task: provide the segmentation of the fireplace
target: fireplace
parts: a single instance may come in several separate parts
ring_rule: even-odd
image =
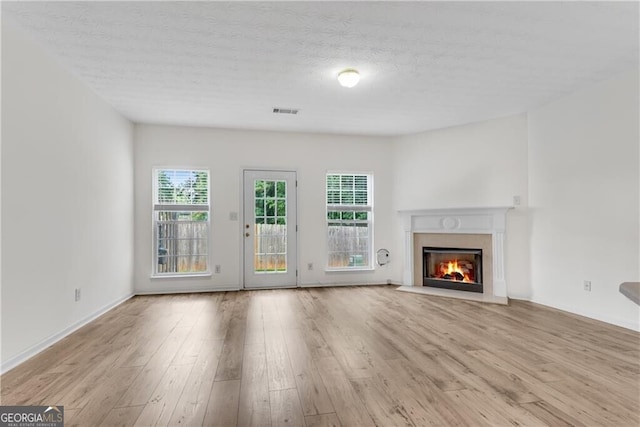
[[[482,249],[433,247],[422,247],[423,257],[423,286],[442,288],[465,291],[483,293],[482,266]]]
[[[442,208],[399,211],[403,219],[404,241],[404,258],[402,287],[412,288],[418,293],[434,295],[446,295],[451,297],[503,304],[507,304],[507,284],[505,278],[505,244],[507,212],[511,207],[461,207],[459,208]],[[468,292],[424,286],[424,256],[423,247],[460,248],[482,248],[481,276],[482,292]]]

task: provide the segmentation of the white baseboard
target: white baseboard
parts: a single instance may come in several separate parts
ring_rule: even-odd
[[[126,296],[104,306],[95,312],[74,323],[62,331],[51,336],[23,351],[17,355],[0,364],[0,374],[4,374],[29,359],[46,349],[105,313],[126,301],[135,295],[133,293]]]
[[[242,290],[237,285],[235,286],[227,286],[212,288],[175,288],[158,290],[138,291],[135,292],[135,295],[157,295],[170,294],[193,293],[201,293],[218,292],[237,291]]]
[[[352,282],[334,283],[312,282],[308,282],[306,283],[301,283],[299,287],[303,288],[326,287],[332,287],[355,286],[375,286],[384,285],[387,283],[381,282],[377,282],[373,283],[369,282]]]
[[[516,300],[527,301],[532,302],[531,297],[530,295],[518,294],[508,294],[508,298],[511,299]]]

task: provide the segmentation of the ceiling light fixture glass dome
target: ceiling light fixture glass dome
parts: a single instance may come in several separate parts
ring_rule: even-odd
[[[360,80],[360,76],[358,71],[352,68],[349,68],[342,71],[338,74],[337,78],[340,84],[344,87],[351,88],[358,84],[359,80]]]

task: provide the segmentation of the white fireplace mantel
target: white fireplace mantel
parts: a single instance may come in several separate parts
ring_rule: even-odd
[[[468,234],[490,234],[492,238],[493,262],[493,297],[507,297],[507,286],[504,273],[504,242],[506,230],[506,213],[511,207],[470,207],[468,208],[445,208],[398,211],[403,218],[405,238],[405,258],[403,272],[403,285],[414,286],[414,270],[413,237],[414,233],[445,233]]]

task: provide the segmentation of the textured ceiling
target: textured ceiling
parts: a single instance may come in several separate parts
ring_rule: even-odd
[[[378,135],[406,134],[519,113],[638,66],[638,2],[629,2],[299,2],[6,2],[2,3],[2,18],[21,28],[124,116],[136,122],[237,128]],[[361,83],[353,89],[340,88],[334,76],[346,66],[361,70]],[[272,107],[300,108],[296,116],[272,114]]]

